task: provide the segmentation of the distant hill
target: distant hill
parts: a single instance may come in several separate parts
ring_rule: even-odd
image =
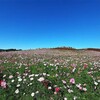
[[[84,50],[95,51],[96,51],[100,52],[100,48],[86,48],[82,50]]]
[[[77,49],[70,47],[55,47],[57,48],[52,48],[50,49],[59,50],[77,50]]]
[[[96,51],[100,52],[100,48],[90,48],[78,49],[71,47],[55,47],[57,48],[52,48],[50,49],[57,50],[87,50],[92,51]]]

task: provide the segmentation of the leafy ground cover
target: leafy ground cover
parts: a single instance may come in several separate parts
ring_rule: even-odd
[[[81,51],[71,51],[43,50],[34,50],[32,51],[26,51],[6,52],[1,52],[0,55],[0,100],[50,100],[99,100],[100,98],[100,53],[93,51],[94,52],[88,51],[89,52],[84,51],[80,52]]]

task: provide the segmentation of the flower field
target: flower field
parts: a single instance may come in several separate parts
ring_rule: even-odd
[[[63,51],[57,50],[42,49],[38,50],[21,51],[9,52],[0,52],[0,100],[100,100],[100,52],[92,51],[85,51],[79,50],[81,51],[61,50]]]

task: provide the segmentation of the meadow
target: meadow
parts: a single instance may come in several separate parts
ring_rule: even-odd
[[[20,51],[6,52],[0,52],[0,100],[100,100],[100,52],[95,51],[91,51],[79,50],[81,51],[74,50],[76,51],[70,50],[56,50],[42,49],[39,49],[35,50]]]

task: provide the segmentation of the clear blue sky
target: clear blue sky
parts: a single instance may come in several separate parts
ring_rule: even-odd
[[[100,0],[0,0],[0,48],[5,48],[3,49],[10,48],[24,49],[37,48],[53,47],[64,46],[69,46],[77,48],[84,48],[91,47],[100,48]]]

